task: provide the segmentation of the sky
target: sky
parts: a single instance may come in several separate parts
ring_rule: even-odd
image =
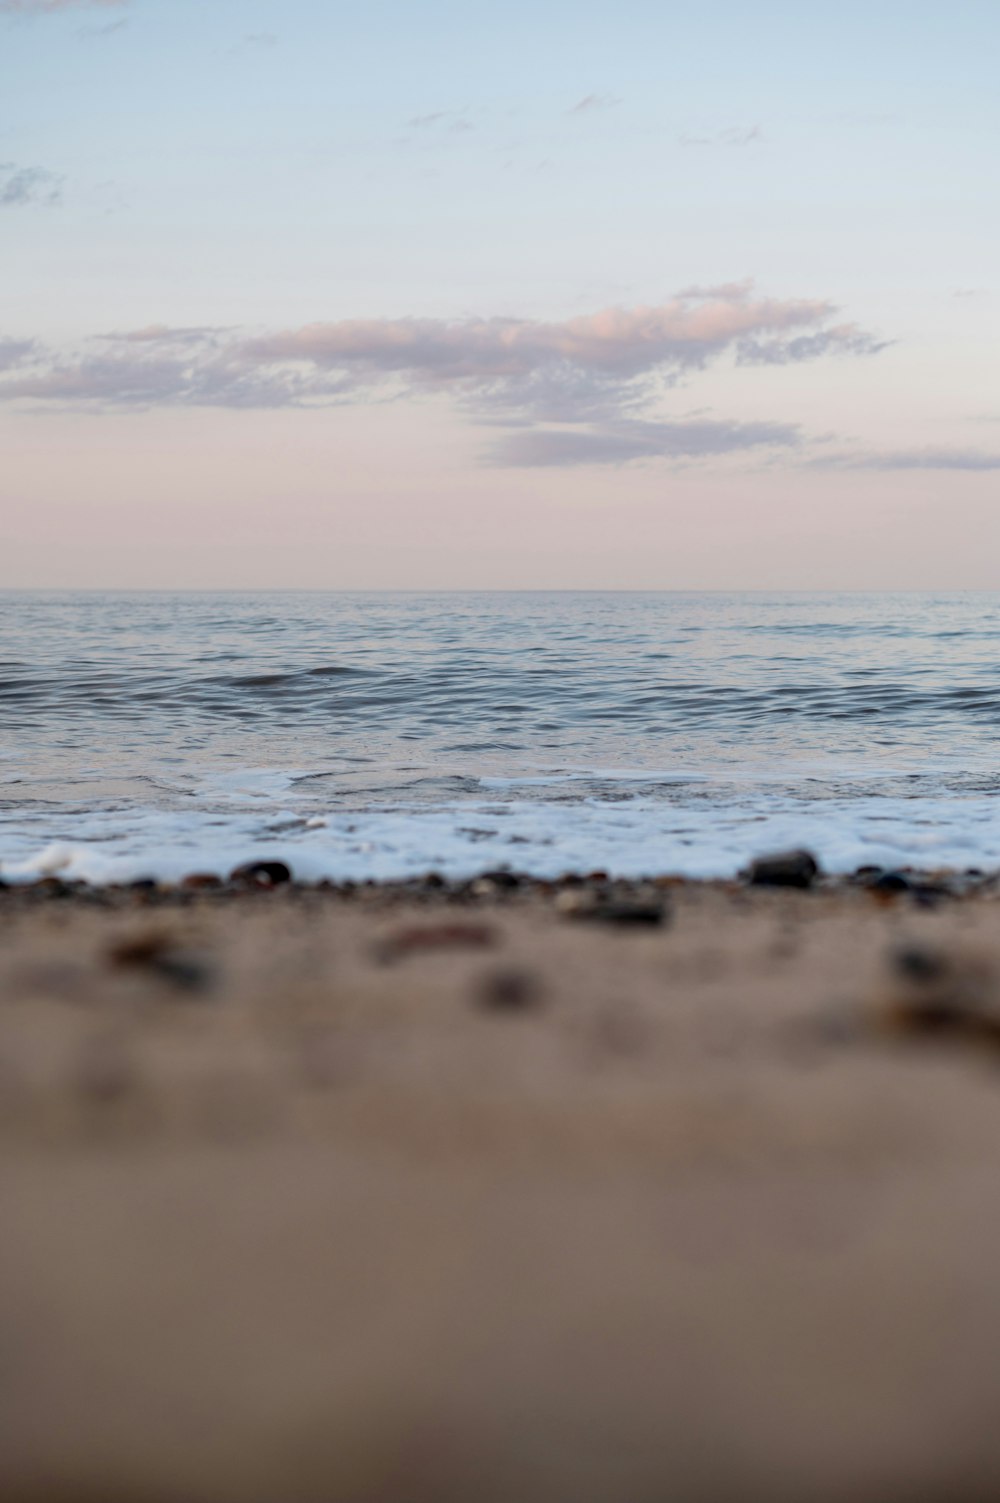
[[[1000,191],[998,185],[1000,6],[993,0],[837,4],[557,0],[367,0],[0,0],[0,588],[1000,588]]]

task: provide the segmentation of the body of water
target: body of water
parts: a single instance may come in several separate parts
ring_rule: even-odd
[[[0,595],[0,876],[10,880],[50,871],[97,880],[220,870],[257,854],[281,855],[302,877],[394,877],[430,871],[459,875],[502,865],[543,874],[599,868],[622,874],[730,875],[753,854],[791,844],[808,844],[831,871],[866,864],[1000,866],[1000,594],[377,593],[11,593]]]

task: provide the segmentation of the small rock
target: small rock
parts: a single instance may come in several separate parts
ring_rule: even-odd
[[[948,961],[944,954],[939,950],[917,945],[900,946],[891,956],[891,964],[896,973],[911,982],[923,984],[940,982],[948,973]]]
[[[223,884],[221,879],[217,874],[204,872],[196,872],[187,875],[182,879],[180,885],[182,889],[197,890],[207,890],[220,888]]]
[[[750,865],[747,876],[750,885],[772,886],[805,889],[811,887],[820,871],[817,861],[809,851],[801,849],[777,853],[755,859]]]
[[[658,901],[621,900],[598,903],[591,917],[600,922],[616,925],[635,926],[660,926],[665,922],[667,911],[665,905]]]
[[[170,935],[158,930],[149,930],[130,935],[114,943],[108,948],[107,957],[112,964],[122,966],[140,966],[147,965],[158,959],[173,946],[174,940]]]
[[[903,894],[909,894],[918,906],[932,907],[944,899],[958,895],[955,887],[948,882],[930,879],[899,870],[877,870],[877,874],[863,885],[877,897],[891,899]]]
[[[259,860],[245,863],[235,868],[230,874],[229,881],[236,883],[266,888],[287,883],[291,880],[291,871],[286,863],[275,860]]]
[[[909,944],[892,951],[888,957],[890,980],[877,1008],[880,1022],[888,1030],[916,1038],[932,1038],[962,1041],[1000,1049],[1000,988],[993,963],[981,955],[948,951],[932,945]]]
[[[908,892],[913,889],[914,884],[904,872],[896,870],[881,870],[866,883],[871,891],[879,893],[897,893]]]
[[[411,954],[441,949],[470,948],[485,948],[494,945],[497,939],[496,931],[489,925],[477,923],[449,923],[401,929],[380,940],[374,948],[375,957],[386,962]]]
[[[474,991],[475,1002],[488,1010],[510,1012],[530,1010],[540,1003],[543,988],[537,975],[526,970],[508,969],[499,969],[485,973],[477,982]]]
[[[184,951],[175,951],[161,958],[154,967],[156,972],[179,989],[195,992],[202,992],[209,989],[213,980],[213,970],[200,955]]]
[[[667,916],[666,904],[660,898],[642,899],[608,899],[588,890],[568,890],[560,893],[555,900],[556,910],[565,917],[622,926],[657,926],[663,924]]]
[[[596,909],[598,901],[597,895],[592,891],[572,887],[564,888],[555,895],[554,907],[557,912],[566,917],[588,917]]]
[[[118,967],[144,969],[180,989],[191,991],[206,990],[212,979],[211,970],[203,958],[178,946],[170,935],[155,930],[130,936],[112,945],[107,952],[109,962]]]

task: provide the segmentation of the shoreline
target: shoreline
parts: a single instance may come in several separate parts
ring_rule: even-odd
[[[592,868],[568,869],[553,877],[507,865],[490,865],[462,875],[448,875],[432,868],[421,873],[397,877],[300,877],[291,861],[266,854],[243,862],[227,873],[209,867],[192,869],[176,879],[142,876],[130,880],[66,877],[53,870],[27,874],[0,869],[0,894],[25,893],[63,897],[98,894],[146,894],[184,899],[192,894],[236,896],[256,891],[281,890],[287,893],[325,893],[346,897],[373,890],[402,899],[437,895],[452,900],[530,894],[541,898],[575,886],[629,893],[651,886],[665,891],[678,887],[732,889],[753,887],[822,892],[859,889],[876,892],[951,897],[1000,890],[1000,867],[950,864],[867,863],[850,870],[825,870],[807,848],[762,853],[731,874],[699,876],[668,869],[631,876]],[[791,858],[801,869],[767,874],[770,862],[786,863]]]

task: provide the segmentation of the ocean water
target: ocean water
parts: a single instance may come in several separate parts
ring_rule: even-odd
[[[226,870],[252,855],[280,856],[305,878],[389,878],[427,872],[461,876],[501,865],[545,875],[599,868],[620,874],[730,875],[757,852],[806,843],[833,872],[865,863],[992,868],[1000,865],[1000,594],[450,593],[9,593],[0,595],[0,876],[9,881],[49,872],[96,881]]]

